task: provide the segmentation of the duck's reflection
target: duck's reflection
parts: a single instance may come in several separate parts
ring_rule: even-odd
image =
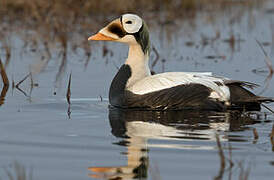
[[[123,139],[123,140],[116,144],[120,145],[127,146],[127,153],[126,153],[128,161],[126,166],[96,167],[90,167],[89,170],[93,172],[90,176],[94,178],[115,179],[125,179],[146,178],[148,171],[148,147],[172,148],[183,149],[214,149],[216,146],[211,143],[195,143],[196,140],[216,141],[216,132],[219,132],[221,141],[234,140],[242,137],[225,136],[226,131],[240,130],[244,128],[244,125],[253,123],[255,121],[249,116],[244,116],[240,113],[232,112],[223,113],[211,112],[185,111],[148,111],[126,110],[111,108],[109,110],[109,119],[112,130],[112,134]],[[157,139],[158,144],[154,143],[148,143],[147,139]],[[164,140],[169,140],[168,142]]]

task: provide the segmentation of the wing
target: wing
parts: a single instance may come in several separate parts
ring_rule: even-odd
[[[149,76],[139,81],[132,86],[126,89],[133,93],[139,95],[143,95],[149,93],[156,92],[162,90],[169,89],[176,86],[194,84],[199,84],[204,86],[212,90],[210,96],[211,98],[226,102],[230,100],[230,94],[229,89],[224,83],[225,80],[229,80],[221,77],[215,77],[210,73],[200,73],[188,72],[190,73],[182,72],[166,72],[168,73],[164,73],[153,75],[154,76]]]
[[[224,107],[223,104],[209,97],[212,92],[211,89],[201,84],[195,84],[191,83],[189,84],[185,84],[176,86],[166,89],[159,90],[144,94],[135,94],[129,91],[126,91],[125,96],[125,103],[127,107],[132,107],[136,108],[140,107],[144,107],[148,109],[196,109],[219,110],[223,110]]]

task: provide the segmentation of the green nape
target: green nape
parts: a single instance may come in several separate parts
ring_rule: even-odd
[[[149,33],[148,28],[145,22],[143,20],[143,23],[142,27],[138,33],[136,33],[135,37],[137,42],[140,44],[144,53],[144,54],[148,54],[149,56],[150,50],[150,46]]]

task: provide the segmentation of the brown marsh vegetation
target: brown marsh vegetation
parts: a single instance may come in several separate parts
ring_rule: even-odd
[[[2,48],[5,52],[6,56],[6,64],[8,64],[11,56],[11,48],[10,39],[13,33],[19,34],[19,36],[25,43],[23,48],[30,46],[30,51],[36,51],[38,47],[43,48],[44,52],[43,56],[50,60],[52,49],[59,49],[61,55],[66,56],[68,46],[75,51],[79,48],[83,49],[88,59],[91,57],[91,48],[86,39],[89,35],[111,19],[120,15],[126,12],[138,13],[146,19],[151,26],[161,24],[167,26],[176,22],[190,21],[196,17],[198,13],[206,12],[209,21],[215,22],[216,17],[215,12],[225,12],[236,11],[235,16],[231,18],[230,23],[235,23],[242,14],[243,9],[259,8],[266,0],[239,1],[229,0],[178,0],[174,1],[166,0],[162,0],[160,4],[158,0],[147,1],[145,0],[136,1],[132,0],[114,0],[92,1],[81,0],[77,1],[73,0],[0,0],[0,40]],[[235,36],[228,41],[232,44],[235,40]]]
[[[138,1],[132,0],[111,0],[93,1],[81,0],[77,1],[73,0],[0,0],[0,39],[1,55],[3,53],[4,67],[8,66],[12,57],[12,53],[14,45],[12,40],[14,36],[23,42],[22,53],[33,52],[40,55],[40,65],[37,67],[32,67],[29,73],[34,75],[43,71],[47,66],[53,55],[57,53],[60,60],[58,71],[55,80],[56,87],[66,69],[67,63],[67,56],[68,50],[76,54],[80,48],[84,52],[85,58],[84,67],[87,67],[92,55],[91,43],[88,43],[87,38],[89,36],[115,17],[127,12],[136,13],[144,17],[151,28],[176,27],[180,24],[187,23],[195,29],[194,20],[202,15],[208,23],[214,23],[220,17],[215,13],[228,14],[233,14],[229,19],[230,25],[239,22],[244,12],[250,12],[254,9],[262,7],[267,0],[247,0],[243,1],[225,0],[177,0],[173,1],[169,0],[153,0],[149,1],[143,0]],[[210,38],[202,34],[200,43],[203,47],[212,44],[220,38],[220,32],[216,31],[216,37]],[[223,41],[228,44],[233,52],[237,43],[241,41],[233,33],[231,36]],[[153,53],[156,57],[152,63],[152,70],[158,61],[163,64],[163,68],[166,61],[154,46]],[[113,52],[103,45],[103,57],[109,54],[112,56]],[[223,55],[206,56],[205,58],[212,59],[220,58],[225,59]],[[193,42],[186,42],[186,46],[193,46]],[[171,32],[177,29],[171,28]],[[165,36],[169,36],[168,32]],[[250,16],[252,19],[252,12]]]

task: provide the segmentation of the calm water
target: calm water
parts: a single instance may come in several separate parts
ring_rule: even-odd
[[[21,170],[27,174],[27,178],[43,180],[50,179],[175,179],[242,179],[246,176],[250,179],[273,179],[274,173],[274,150],[269,137],[274,121],[274,115],[267,110],[263,108],[261,112],[253,112],[240,114],[235,112],[222,113],[206,112],[158,112],[122,111],[118,109],[109,109],[107,96],[110,83],[117,70],[127,56],[127,46],[114,43],[90,42],[92,47],[92,56],[88,62],[83,50],[79,49],[75,51],[69,50],[67,55],[64,59],[53,46],[51,50],[52,56],[49,61],[45,58],[41,58],[46,53],[43,48],[34,50],[30,47],[22,48],[25,42],[13,31],[10,39],[12,46],[12,54],[10,63],[6,68],[9,78],[17,83],[32,70],[34,83],[38,85],[31,88],[31,79],[27,79],[19,86],[21,90],[10,87],[6,95],[4,103],[0,107],[0,179],[9,179]],[[207,18],[206,14],[200,13],[193,21],[176,22],[166,25],[151,24],[151,40],[159,55],[159,58],[153,50],[151,56],[151,65],[156,73],[164,71],[208,71],[234,79],[250,81],[262,85],[253,91],[261,95],[274,97],[274,81],[268,75],[268,70],[264,61],[265,56],[255,40],[262,42],[264,48],[272,59],[274,58],[274,15],[271,9],[273,2],[259,8],[244,12],[238,21],[231,23],[234,17],[233,13],[216,14],[217,18],[213,21]],[[68,104],[66,100],[66,90],[70,72],[72,72],[70,118],[68,114]],[[255,141],[253,133],[255,127],[260,137]],[[5,53],[1,51],[0,56],[4,59]],[[225,166],[221,165],[221,160],[225,161]],[[273,109],[274,105],[267,105]]]

